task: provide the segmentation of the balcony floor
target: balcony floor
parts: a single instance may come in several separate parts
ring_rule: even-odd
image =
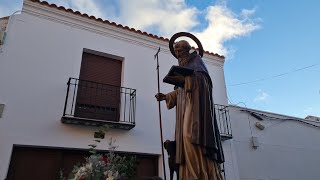
[[[221,138],[222,141],[229,140],[233,138],[234,137],[230,134],[220,134]]]
[[[64,116],[61,118],[61,122],[67,124],[85,125],[88,126],[95,126],[99,127],[104,125],[108,125],[110,128],[117,129],[129,130],[135,127],[135,124],[133,123],[124,122],[118,121],[119,122],[111,121],[102,120],[85,118],[75,117]]]

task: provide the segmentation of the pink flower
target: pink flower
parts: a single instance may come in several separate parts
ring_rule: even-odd
[[[108,162],[108,158],[106,156],[102,156],[102,159],[105,163],[106,165]]]

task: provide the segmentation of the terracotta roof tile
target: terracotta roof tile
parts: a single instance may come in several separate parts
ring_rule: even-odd
[[[8,20],[10,16],[4,16],[6,17],[1,17],[0,19],[3,20]]]
[[[72,13],[76,15],[80,15],[80,16],[95,20],[100,22],[105,23],[109,25],[127,30],[133,32],[140,34],[156,39],[164,41],[169,42],[169,39],[152,34],[150,33],[140,31],[142,30],[137,30],[133,28],[127,27],[129,26],[124,26],[120,24],[114,23],[116,22],[111,22],[107,20],[104,20],[100,18],[96,18],[95,16],[89,16],[88,14],[79,12],[80,11],[74,11],[71,9],[70,8],[66,9],[66,8],[62,6],[58,6],[55,4],[51,4],[45,1],[35,0],[28,0],[30,1],[41,4],[41,5],[45,5],[49,7],[55,8],[59,10],[61,10]],[[224,59],[225,57],[218,54],[207,51],[203,52],[205,53],[214,56],[216,56]]]

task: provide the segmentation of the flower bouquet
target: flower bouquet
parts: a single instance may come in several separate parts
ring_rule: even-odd
[[[114,145],[116,141],[110,138],[109,145],[109,152],[103,155],[97,152],[95,148],[97,147],[97,143],[101,143],[99,139],[94,139],[95,143],[87,146],[91,146],[90,147],[89,151],[91,155],[85,159],[85,163],[79,165],[75,165],[68,179],[71,180],[129,180],[134,179],[136,170],[137,161],[135,156],[119,155],[115,153],[115,149],[118,147]],[[61,171],[60,173],[60,180],[65,180]],[[100,130],[99,133],[105,133],[104,131]]]

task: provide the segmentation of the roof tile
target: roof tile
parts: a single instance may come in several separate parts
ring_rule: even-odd
[[[51,4],[45,1],[35,0],[28,0],[30,1],[41,4],[41,5],[45,5],[49,7],[55,8],[59,10],[63,10],[67,12],[74,13],[72,14],[83,16],[81,17],[86,17],[90,19],[94,19],[95,20],[100,21],[109,25],[127,30],[138,33],[144,35],[149,36],[149,37],[164,41],[169,42],[169,39],[149,33],[145,32],[140,31],[142,30],[137,30],[133,28],[131,28],[127,26],[123,26],[122,24],[118,24],[114,22],[111,22],[107,20],[102,20],[101,18],[97,18],[94,16],[89,16],[88,14],[79,12],[80,11],[74,11],[71,9],[70,8],[66,9],[66,8],[62,6],[58,6],[55,4]],[[204,53],[224,59],[225,57],[218,54],[207,51],[204,52]]]

